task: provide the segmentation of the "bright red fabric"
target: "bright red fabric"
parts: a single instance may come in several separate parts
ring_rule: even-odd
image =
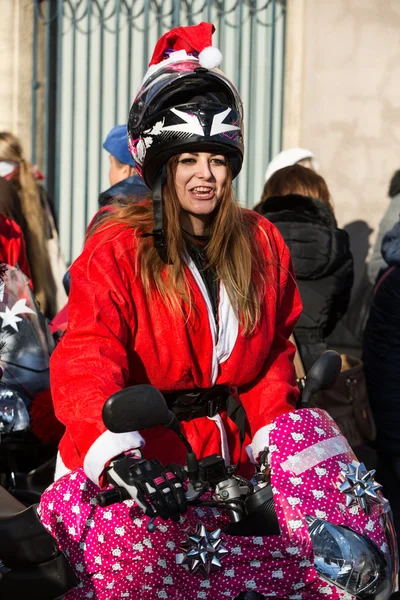
[[[155,47],[149,66],[159,63],[166,58],[166,50],[171,49],[175,51],[184,50],[188,53],[196,52],[200,53],[203,49],[212,45],[212,35],[215,30],[214,24],[203,22],[198,25],[193,26],[177,27],[169,31],[159,39]]]
[[[105,430],[101,415],[104,403],[110,395],[132,384],[149,383],[165,392],[210,387],[213,344],[205,300],[188,268],[187,275],[193,291],[194,301],[191,315],[177,315],[173,318],[161,300],[155,296],[149,303],[140,280],[133,275],[137,243],[131,229],[115,223],[111,229],[94,234],[87,242],[82,253],[72,266],[68,329],[51,357],[51,376],[52,392],[57,418],[66,425],[66,432],[60,444],[60,455],[67,469],[75,469],[82,466],[85,456],[91,446]],[[279,232],[269,221],[253,212],[257,225],[254,232],[270,261],[268,281],[261,319],[253,335],[243,335],[240,328],[236,343],[228,359],[220,365],[216,383],[237,386],[251,427],[250,437],[278,416],[293,409],[298,394],[293,363],[294,347],[288,339],[301,311],[301,303],[294,277],[289,252]],[[148,457],[157,456],[165,463],[172,461],[183,462],[186,454],[184,446],[172,432],[160,427],[141,433],[147,442],[143,453]],[[215,423],[205,417],[181,424],[198,457],[221,451],[220,438]],[[240,443],[237,427],[222,413],[233,463],[239,461]],[[242,448],[242,462],[249,460]]]
[[[49,326],[51,333],[53,334],[57,332],[61,332],[62,333],[66,331],[68,322],[68,302],[55,316],[50,323]]]
[[[31,274],[26,253],[25,240],[21,229],[17,223],[0,212],[0,261],[14,267],[18,264],[22,272],[31,280]]]

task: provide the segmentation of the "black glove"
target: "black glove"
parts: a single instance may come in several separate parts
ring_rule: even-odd
[[[179,515],[187,511],[187,503],[182,483],[183,479],[178,475],[183,472],[176,469],[172,472],[173,466],[165,467],[156,459],[150,460],[127,455],[114,460],[110,465],[107,472],[107,479],[112,485],[124,488],[147,516],[152,517],[159,515],[162,519],[166,520],[170,518],[175,521],[179,521]]]

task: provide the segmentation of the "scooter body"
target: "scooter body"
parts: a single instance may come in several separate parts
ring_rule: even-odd
[[[73,572],[65,556],[61,553],[55,540],[46,530],[40,520],[37,513],[37,505],[27,508],[7,492],[4,488],[0,487],[0,556],[4,560],[0,560],[0,597],[5,600],[25,600],[29,598],[37,598],[41,600],[54,600],[76,585],[77,581]]]
[[[49,388],[49,362],[51,353],[54,348],[54,342],[46,321],[39,308],[26,277],[19,269],[9,266],[3,277],[4,279],[0,289],[0,312],[1,322],[0,341],[1,345],[0,364],[3,371],[2,384],[17,392],[28,407],[36,393]]]
[[[88,597],[104,600],[108,598],[215,600],[242,598],[249,594],[294,600],[315,600],[329,596],[333,600],[363,599],[388,600],[395,588],[397,577],[396,544],[390,509],[371,473],[365,472],[331,418],[322,410],[302,409],[280,417],[268,426],[268,462],[263,484],[236,479],[229,467],[223,480],[224,467],[216,454],[199,461],[199,472],[204,485],[197,495],[188,487],[189,508],[178,523],[157,519],[152,523],[141,511],[132,499],[107,505],[103,502],[105,493],[87,479],[82,469],[65,475],[46,490],[37,511],[41,521],[56,541],[58,550],[66,556],[79,583],[65,594],[65,600],[76,600]],[[135,395],[135,388],[125,390],[121,422],[131,429],[134,419],[128,416],[136,405],[128,395]],[[211,563],[207,574],[196,563],[200,548],[206,548],[204,556],[205,563],[216,555],[219,564]],[[0,550],[0,555],[6,568],[10,568],[13,559],[5,545]],[[159,424],[172,421],[167,410]],[[240,518],[234,516],[239,506],[243,509]],[[260,494],[264,502],[253,502]],[[224,491],[230,491],[224,502]],[[147,419],[147,426],[152,426],[151,419]],[[236,485],[237,495],[231,492]]]
[[[41,493],[51,482],[53,468],[49,468],[49,477],[46,468],[46,462],[55,460],[56,448],[42,444],[30,430],[30,409],[37,393],[49,388],[49,361],[54,344],[49,328],[36,302],[26,277],[19,269],[9,266],[4,275],[0,287],[0,317],[1,321],[0,340],[0,366],[3,373],[0,384],[0,484],[8,489],[25,503],[30,504],[39,501]]]

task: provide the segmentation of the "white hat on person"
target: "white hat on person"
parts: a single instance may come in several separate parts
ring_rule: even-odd
[[[309,150],[301,148],[291,148],[282,151],[273,158],[268,165],[265,175],[265,181],[268,181],[275,172],[281,169],[295,164],[300,161],[308,159],[311,161],[313,170],[317,170],[318,166],[314,154]]]

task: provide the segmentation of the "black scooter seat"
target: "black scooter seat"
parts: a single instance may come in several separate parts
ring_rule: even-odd
[[[37,514],[37,504],[27,508],[7,492],[4,488],[0,487],[0,558],[7,567],[11,568],[15,566],[34,565],[49,561],[55,558],[58,553],[58,548],[54,539],[44,527]]]
[[[13,496],[0,486],[0,519],[11,517],[25,510],[27,508]]]

